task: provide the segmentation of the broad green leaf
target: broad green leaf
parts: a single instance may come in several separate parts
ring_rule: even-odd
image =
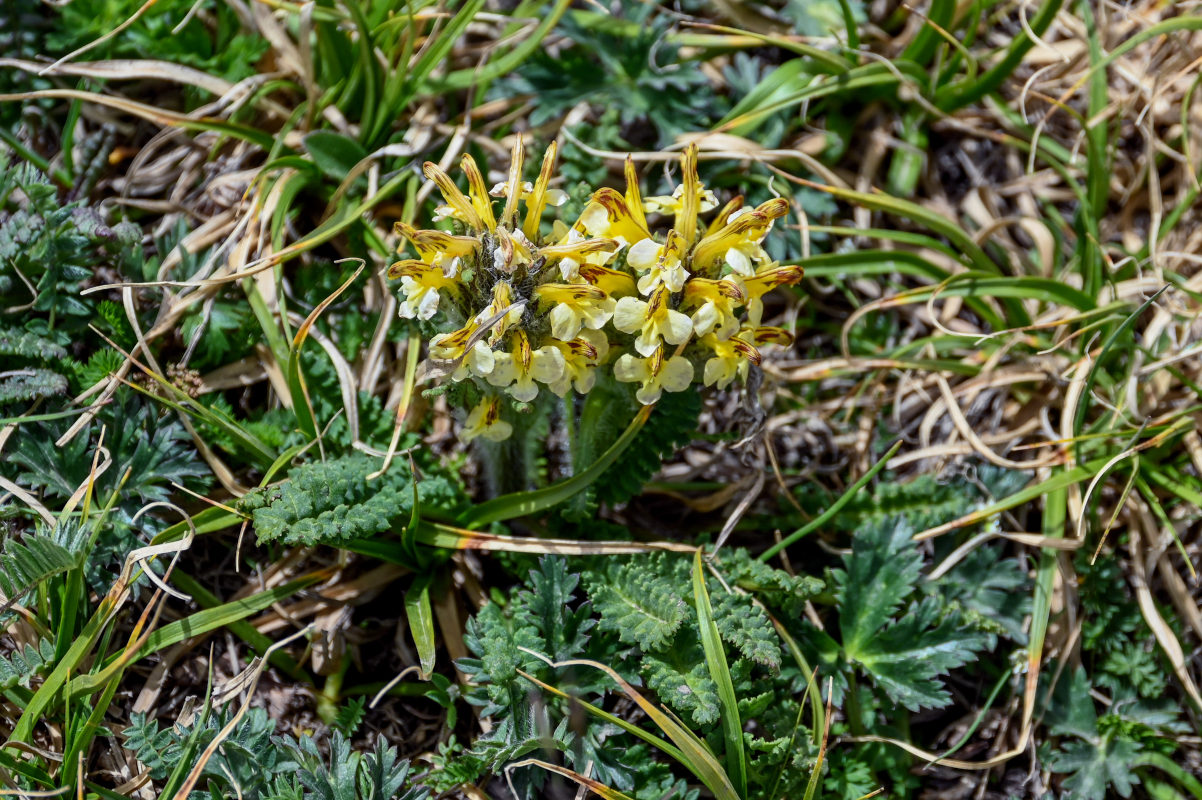
[[[436,638],[430,599],[430,589],[435,576],[435,572],[427,571],[417,576],[405,594],[405,608],[407,622],[419,656],[420,675],[423,680],[428,680],[434,668],[436,652]]]
[[[326,130],[318,130],[306,134],[303,138],[304,147],[312,157],[314,162],[323,173],[337,181],[343,181],[353,168],[364,159],[368,157],[367,151],[356,141],[337,132]]]

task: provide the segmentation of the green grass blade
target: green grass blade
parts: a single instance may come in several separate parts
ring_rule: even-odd
[[[700,638],[702,643],[710,675],[716,685],[721,707],[721,717],[726,749],[726,760],[727,772],[739,796],[744,798],[747,794],[748,762],[744,747],[742,724],[732,678],[719,631],[715,622],[706,586],[701,550],[695,552],[692,579],[695,604],[698,616]]]
[[[511,51],[481,67],[453,71],[442,80],[428,80],[425,85],[428,91],[438,94],[466,89],[474,84],[487,82],[513,71],[519,66],[539,47],[546,36],[567,10],[571,0],[556,0],[555,5],[547,11],[537,27],[525,40]]]
[[[759,556],[759,561],[765,561],[818,528],[841,510],[885,465],[898,451],[903,444],[899,441],[892,446],[869,470],[850,487],[824,512],[799,529],[775,544]]]

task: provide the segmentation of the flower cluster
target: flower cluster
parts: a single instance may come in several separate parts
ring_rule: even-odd
[[[664,391],[682,392],[694,382],[699,365],[703,385],[725,388],[760,361],[759,345],[791,343],[791,336],[782,329],[762,326],[763,296],[774,288],[801,280],[802,268],[774,263],[761,245],[776,220],[787,214],[787,201],[778,198],[748,209],[740,196],[723,205],[706,225],[700,218],[718,207],[716,197],[699,181],[695,146],[682,155],[682,180],[671,196],[642,198],[632,159],[626,159],[626,193],[605,187],[594,192],[574,225],[555,220],[548,236],[543,234],[543,213],[566,202],[566,194],[550,187],[556,156],[554,143],[546,152],[536,181],[523,181],[524,149],[515,145],[507,180],[490,188],[470,154],[461,159],[468,189],[466,195],[442,169],[427,161],[423,171],[444,196],[434,220],[451,220],[453,231],[419,230],[400,222],[395,229],[418,253],[391,266],[389,276],[400,280],[402,318],[437,321],[442,331],[429,340],[430,368],[454,381],[474,381],[485,397],[469,414],[462,438],[506,439],[513,427],[502,419],[502,392],[520,402],[534,401],[542,386],[559,395],[590,392],[601,369],[609,368],[617,381],[637,384],[636,397],[642,404],[654,404]],[[663,234],[653,233],[647,218],[672,218],[672,227]]]

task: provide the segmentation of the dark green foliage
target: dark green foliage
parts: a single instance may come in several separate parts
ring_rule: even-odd
[[[705,127],[707,119],[716,119],[724,110],[709,90],[706,78],[688,64],[679,63],[676,48],[664,41],[670,21],[666,16],[651,18],[655,6],[628,6],[627,17],[636,25],[620,33],[575,23],[571,16],[564,17],[562,30],[575,44],[555,55],[539,49],[513,77],[498,82],[497,91],[507,96],[530,93],[540,100],[530,119],[534,126],[558,117],[581,102],[618,110],[624,126],[638,130],[647,145],[666,146],[680,133]],[[658,136],[649,137],[648,122]],[[610,148],[617,143],[607,142],[604,147]]]
[[[66,357],[67,352],[59,343],[52,339],[27,330],[9,329],[0,329],[0,356],[25,358],[41,360],[61,359]]]
[[[697,726],[712,727],[718,723],[721,709],[717,686],[711,677],[700,640],[695,629],[687,629],[673,640],[670,647],[644,653],[642,669],[645,682],[665,704]]]
[[[599,670],[576,666],[554,669],[519,647],[561,660],[585,658],[608,664],[647,690],[721,750],[718,697],[698,635],[688,559],[674,554],[656,554],[620,559],[599,559],[583,578],[591,603],[576,598],[577,578],[560,558],[544,557],[505,606],[490,602],[468,624],[466,642],[475,657],[458,664],[478,685],[467,698],[496,723],[491,733],[453,761],[459,774],[484,775],[540,747],[553,746],[578,768],[592,760],[598,779],[643,798],[654,798],[653,788],[672,786],[665,776],[655,779],[631,757],[615,761],[611,753],[623,751],[621,734],[592,718],[582,732],[564,727],[571,710],[561,700],[541,692],[518,674],[519,669],[584,700],[606,707],[617,688]],[[781,785],[795,785],[805,773],[811,753],[801,742],[788,747],[799,716],[795,692],[800,675],[784,664],[781,644],[766,613],[751,595],[728,590],[714,577],[706,580],[719,632],[733,662],[730,668],[745,719],[755,726],[748,745],[754,754],[756,797],[769,790],[782,768],[788,777]],[[822,583],[794,577],[754,564],[744,550],[724,551],[715,565],[733,588],[753,577],[787,607],[810,596]]]
[[[68,387],[67,379],[56,371],[46,368],[47,364],[61,361],[66,358],[66,349],[53,338],[33,330],[0,328],[0,361],[4,366],[0,371],[0,407],[65,394]]]
[[[380,459],[356,453],[323,463],[311,463],[294,469],[287,481],[249,493],[238,501],[238,509],[252,515],[259,541],[279,541],[287,544],[334,545],[371,536],[407,523],[411,515],[414,496],[413,476],[406,459],[396,458],[387,473],[372,481],[367,476],[379,470]],[[423,514],[447,515],[454,512],[462,502],[459,487],[442,475],[428,475],[417,480],[416,489]]]
[[[871,493],[862,492],[850,500],[832,520],[832,528],[841,531],[855,531],[867,526],[884,524],[903,516],[909,519],[915,530],[922,530],[959,517],[970,510],[978,493],[958,482],[939,483],[933,475],[924,474],[909,482],[901,483],[888,481],[878,484]],[[800,498],[802,505],[809,510],[829,501],[803,494]]]
[[[42,489],[45,496],[67,498],[88,478],[92,463],[92,454],[103,426],[104,446],[112,457],[112,465],[94,481],[96,495],[105,500],[121,483],[122,497],[117,506],[132,515],[144,503],[168,499],[172,482],[202,486],[209,473],[208,468],[196,453],[185,428],[170,416],[161,416],[157,408],[142,402],[131,393],[120,393],[113,402],[104,408],[91,425],[60,447],[55,444],[70,424],[70,420],[31,424],[13,446],[8,462],[14,467],[17,482]]]
[[[39,534],[26,536],[22,540],[6,538],[0,547],[0,592],[6,600],[5,605],[19,599],[37,585],[51,577],[79,567],[84,559],[82,543],[76,538],[64,541],[54,535]]]
[[[750,557],[745,550],[737,549],[722,553],[722,570],[727,582],[758,597],[766,605],[786,618],[799,618],[803,613],[805,602],[822,591],[824,584],[820,579],[805,575],[790,575],[782,570],[773,568],[761,561]]]
[[[340,707],[332,724],[333,728],[346,737],[352,737],[362,723],[365,712],[366,699],[361,697],[349,699],[344,705]]]
[[[428,794],[417,786],[401,791],[409,775],[409,762],[398,758],[396,749],[378,739],[374,748],[364,752],[352,750],[349,741],[338,731],[330,738],[328,758],[323,756],[313,737],[305,736],[298,740],[290,737],[274,740],[290,756],[285,768],[297,771],[291,782],[295,796],[311,800],[423,800]],[[297,783],[304,788],[303,794],[298,791]]]
[[[1145,782],[1148,768],[1160,758],[1174,764],[1181,736],[1191,731],[1191,726],[1181,719],[1182,708],[1171,699],[1140,700],[1130,686],[1115,689],[1099,715],[1091,690],[1091,681],[1083,667],[1070,673],[1066,670],[1060,679],[1043,719],[1052,737],[1062,737],[1054,747],[1047,741],[1040,749],[1041,760],[1054,772],[1065,774],[1063,797],[1091,800],[1117,795],[1130,797],[1134,786]],[[1157,780],[1164,778],[1166,773],[1157,773]]]
[[[97,304],[96,309],[97,316],[96,325],[115,341],[118,346],[131,350],[137,340],[130,324],[124,307],[110,300],[102,300]]]
[[[200,786],[206,788],[217,797],[234,797],[238,791],[245,799],[273,797],[269,786],[271,777],[283,771],[284,751],[273,740],[274,724],[264,709],[252,708],[242,718],[203,769]],[[225,710],[219,712],[203,714],[203,718],[188,725],[162,728],[145,714],[131,714],[130,725],[125,732],[127,747],[150,769],[153,779],[163,780],[177,770],[190,770],[200,754],[230,719],[233,712]]]
[[[204,2],[204,16],[189,12],[192,0],[163,0],[156,3],[119,37],[108,42],[92,53],[92,58],[138,58],[161,59],[185,64],[234,82],[255,74],[255,62],[269,49],[266,41],[243,31],[236,11],[224,3]],[[62,7],[60,20],[49,39],[51,51],[65,53],[95,40],[131,18],[143,3],[132,0],[77,0]]]
[[[697,392],[665,393],[632,444],[612,466],[602,474],[597,483],[597,493],[599,501],[612,504],[624,501],[641,492],[643,484],[659,470],[663,459],[673,454],[680,447],[691,441],[696,434],[698,416],[701,409],[701,395]]]
[[[0,406],[20,402],[25,402],[65,394],[69,383],[65,377],[49,370],[37,368],[27,368],[0,373]]]
[[[1102,730],[1090,693],[1090,683],[1083,668],[1078,669],[1062,678],[1045,719],[1052,734],[1071,738],[1049,756],[1048,766],[1055,772],[1071,773],[1063,785],[1069,792],[1068,797],[1084,800],[1100,800],[1106,796],[1110,786],[1122,797],[1130,797],[1133,786],[1141,782],[1134,770],[1139,763],[1141,744],[1120,734],[1119,729]]]
[[[916,588],[922,560],[911,538],[913,530],[904,519],[888,526],[879,524],[862,531],[854,538],[852,553],[844,557],[845,568],[834,572],[841,650],[847,662],[864,671],[892,701],[911,710],[944,706],[951,700],[938,677],[966,663],[989,643],[983,633],[967,625],[959,611],[942,605],[934,596],[906,603]]]
[[[8,58],[34,60],[44,51],[44,42],[46,31],[50,27],[45,8],[39,0],[6,0],[0,7],[0,51]],[[46,88],[50,85],[48,79],[35,77],[25,71],[7,67],[0,70],[0,93],[6,94]],[[2,103],[0,107],[0,125],[11,128],[20,118],[22,107],[19,103]]]
[[[689,391],[663,394],[649,418],[630,445],[587,491],[573,499],[566,507],[564,516],[577,521],[593,517],[596,501],[611,504],[621,503],[640,493],[644,483],[659,470],[663,460],[694,438],[701,406],[700,393]],[[632,386],[608,379],[599,381],[584,401],[574,453],[575,470],[581,470],[593,463],[622,435],[641,408],[635,399]]]
[[[941,578],[934,587],[927,583],[926,588],[934,589],[944,602],[960,608],[968,622],[990,634],[991,641],[987,649],[992,649],[996,635],[1004,635],[1019,644],[1025,643],[1026,638],[1023,629],[1024,618],[1030,607],[1029,580],[1021,563],[1015,558],[1002,558],[1002,547],[986,543],[975,548]]]
[[[32,679],[49,668],[55,657],[55,647],[53,641],[48,638],[39,640],[36,647],[32,645],[26,645],[24,649],[16,649],[6,655],[0,655],[0,690],[7,690],[19,685],[28,689]]]
[[[77,391],[86,390],[119,370],[124,361],[124,357],[118,351],[110,349],[103,349],[95,352],[88,359],[86,363],[71,362],[70,366],[73,374],[73,389]]]
[[[636,644],[645,651],[663,650],[673,639],[681,625],[688,616],[688,605],[682,597],[678,582],[662,579],[655,569],[662,565],[662,557],[651,557],[657,560],[646,566],[632,561],[612,567],[594,583],[590,583],[590,594],[601,618],[600,629],[617,633],[620,641],[627,644]]]
[[[199,307],[183,319],[180,329],[182,339],[196,355],[189,363],[190,367],[203,371],[221,366],[247,354],[261,334],[258,323],[243,299],[239,302],[219,301]]]
[[[0,154],[0,296],[18,298],[24,295],[32,311],[45,314],[61,325],[63,318],[75,318],[72,329],[84,328],[83,318],[91,313],[90,306],[78,296],[80,283],[102,265],[120,267],[131,259],[139,246],[141,231],[135,226],[123,223],[110,227],[97,210],[80,203],[63,203],[58,196],[58,190],[44,175],[23,162],[11,167],[7,158]]]
[[[208,792],[195,791],[190,798],[238,800],[384,800],[418,800],[426,794],[416,787],[401,791],[409,775],[409,762],[398,760],[396,750],[379,740],[374,749],[364,752],[352,751],[349,742],[339,730],[334,732],[329,742],[330,755],[327,762],[312,737],[274,736],[275,725],[264,709],[250,708],[204,766],[198,786]],[[229,709],[202,715],[199,722],[162,728],[145,714],[131,714],[130,725],[124,732],[126,745],[151,772],[153,779],[160,780],[191,771],[199,756],[232,717]]]

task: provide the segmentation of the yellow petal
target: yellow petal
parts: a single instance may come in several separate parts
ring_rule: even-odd
[[[475,161],[471,155],[465,153],[461,160],[461,167],[467,177],[469,185],[469,193],[472,206],[484,223],[488,230],[493,231],[497,227],[489,195],[482,175]]]
[[[553,140],[545,153],[540,173],[530,197],[527,198],[527,213],[525,222],[522,229],[527,238],[534,242],[537,238],[542,214],[546,204],[546,192],[554,169],[557,152],[557,143]]]
[[[683,193],[681,210],[675,217],[674,228],[683,238],[687,246],[692,243],[696,237],[700,195],[701,187],[697,171],[697,149],[696,144],[690,144],[686,149],[682,157],[682,179]]]
[[[678,392],[686,390],[692,382],[694,375],[694,368],[691,362],[680,356],[673,356],[664,363],[658,376],[660,384],[668,392]]]
[[[423,171],[427,178],[435,183],[446,200],[448,204],[467,225],[477,230],[484,230],[483,222],[469,200],[442,169],[432,162],[424,162]]]
[[[625,201],[634,221],[644,229],[649,229],[643,209],[638,177],[632,156],[627,155],[625,166],[625,174],[626,186]]]
[[[512,151],[506,199],[501,218],[501,224],[507,227],[512,227],[515,219],[519,200],[522,193],[521,179],[524,162],[524,143],[519,135],[515,141]]]

